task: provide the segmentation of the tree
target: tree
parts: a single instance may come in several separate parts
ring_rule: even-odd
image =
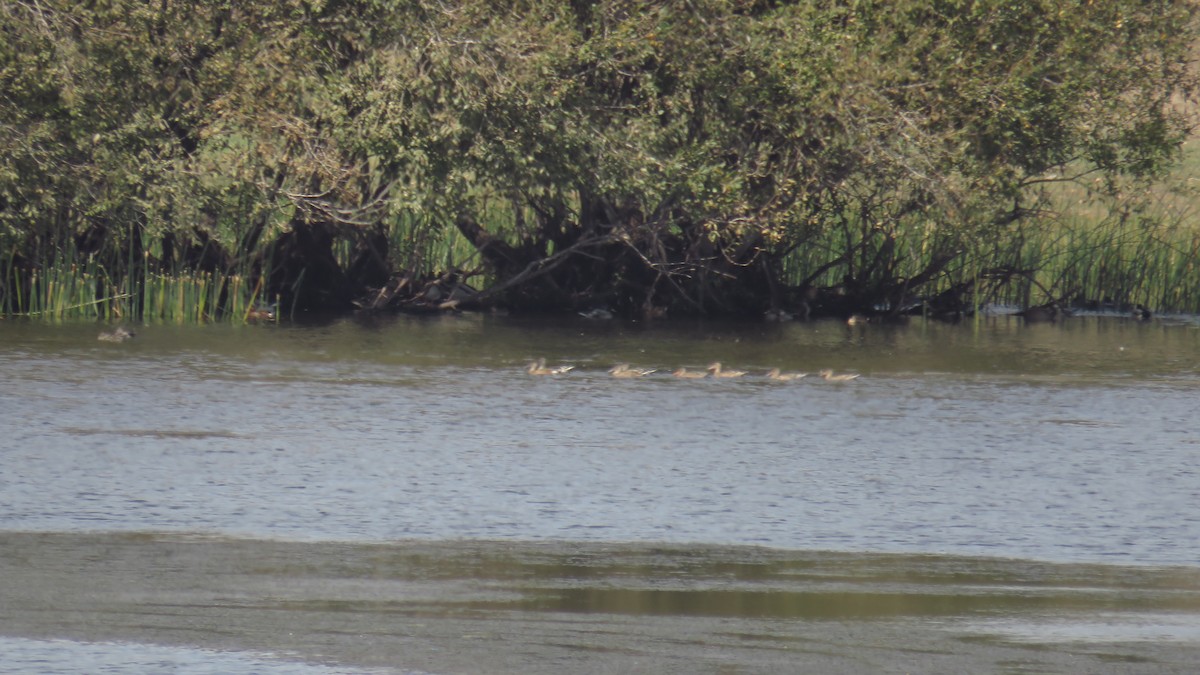
[[[292,0],[261,6],[217,1],[89,4],[9,2],[0,15],[0,234],[10,265],[30,269],[58,254],[103,256],[109,268],[240,269],[290,306],[342,308],[382,287],[368,304],[414,306],[432,278],[485,275],[488,285],[464,301],[529,309],[576,309],[603,304],[622,312],[759,313],[769,308],[900,312],[922,297],[962,306],[967,290],[1027,273],[999,257],[1000,243],[1047,225],[1056,185],[1074,182],[1115,198],[1169,167],[1191,125],[1197,7],[1189,1],[833,0],[814,2],[701,0],[509,1]],[[453,252],[456,235],[474,252]]]
[[[1170,103],[1193,92],[1193,71],[1188,68],[1196,9],[1191,3],[1088,3],[910,2],[765,3],[736,6],[723,2],[600,3],[575,12],[536,2],[505,22],[479,6],[444,18],[423,50],[444,105],[432,109],[446,134],[436,152],[444,169],[433,178],[451,187],[441,205],[482,252],[500,279],[524,278],[515,301],[564,306],[607,301],[629,312],[657,303],[701,311],[759,310],[789,298],[778,270],[791,255],[841,238],[791,291],[791,302],[823,273],[841,272],[838,309],[903,308],[905,299],[940,280],[953,263],[1014,227],[1037,226],[1049,183],[1098,174],[1113,186],[1123,180],[1152,178],[1168,166],[1192,121]],[[487,231],[478,226],[497,199],[512,204],[507,227]],[[916,230],[924,252],[904,247]]]

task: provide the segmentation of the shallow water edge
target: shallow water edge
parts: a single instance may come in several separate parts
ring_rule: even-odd
[[[150,643],[284,654],[311,663],[434,673],[587,673],[620,672],[699,673],[743,672],[945,673],[1023,670],[1052,673],[1186,673],[1200,660],[1200,568],[1052,563],[954,556],[796,551],[738,546],[584,542],[410,541],[374,544],[243,539],[175,533],[0,533],[0,633],[14,637]]]

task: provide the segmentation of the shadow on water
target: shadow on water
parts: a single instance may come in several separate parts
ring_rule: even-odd
[[[1085,316],[1051,324],[1025,325],[1018,316],[992,316],[975,323],[947,324],[916,319],[906,323],[850,326],[838,321],[764,323],[682,319],[651,322],[593,321],[576,317],[512,317],[477,314],[423,316],[320,317],[292,324],[237,326],[139,326],[137,339],[116,345],[96,342],[97,324],[47,325],[18,321],[0,323],[0,343],[49,355],[56,352],[102,359],[154,358],[186,351],[213,358],[215,371],[223,362],[283,360],[297,364],[352,363],[419,368],[515,368],[536,357],[576,364],[582,370],[604,370],[615,363],[629,362],[667,372],[681,365],[705,365],[714,360],[756,372],[772,367],[814,371],[822,367],[876,374],[911,374],[932,373],[983,376],[1001,374],[1106,374],[1116,377],[1195,374],[1200,370],[1200,323],[1190,317],[1142,322],[1113,317]]]
[[[210,593],[217,605],[342,613],[409,613],[421,615],[520,612],[822,620],[918,618],[1085,617],[1173,613],[1200,628],[1200,569],[1185,567],[1131,567],[950,556],[791,551],[753,547],[616,544],[569,542],[410,541],[387,544],[311,543],[161,534],[75,534],[0,533],[0,564],[15,608],[24,594],[45,599],[70,588],[11,588],[15,583],[87,567],[90,578],[79,582],[119,588],[126,577],[134,585],[111,596],[114,611],[122,602],[142,602],[162,588],[192,588],[188,605],[207,606]]]
[[[1169,612],[1187,614],[1200,635],[1200,570],[1189,568],[1131,568],[1102,565],[1077,565],[948,556],[795,552],[739,547],[550,544],[485,542],[433,545],[414,542],[390,547],[345,550],[333,567],[348,564],[347,576],[418,581],[483,582],[477,597],[422,604],[425,611],[492,611],[821,620],[1069,615],[1086,616]],[[374,611],[393,611],[405,601],[375,599]],[[364,611],[361,602],[347,601],[341,606],[347,611]],[[335,610],[327,598],[317,602],[325,610]]]

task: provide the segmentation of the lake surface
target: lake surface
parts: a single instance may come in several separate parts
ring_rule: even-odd
[[[119,344],[99,342],[99,325],[47,325],[0,320],[0,530],[32,532],[153,531],[306,541],[474,540],[697,543],[821,551],[989,556],[1053,562],[1196,567],[1200,559],[1200,328],[1192,321],[1078,317],[1055,324],[1026,325],[1017,317],[992,317],[978,323],[847,326],[836,322],[745,325],[680,321],[640,324],[464,315],[272,326],[139,327],[137,339]],[[834,384],[813,376],[786,384],[761,377],[768,367],[862,373],[859,380]],[[751,375],[731,380],[681,381],[666,374],[680,365],[699,370],[714,359]],[[536,356],[577,368],[559,377],[530,377],[523,366]],[[636,381],[611,378],[605,370],[620,361],[661,371]]]
[[[0,636],[0,673],[78,673],[82,675],[101,673],[170,673],[174,675],[216,675],[224,673],[268,672],[277,675],[369,675],[373,672],[360,669],[346,669],[283,661],[273,655],[233,654],[200,649],[118,643],[81,643],[64,640],[35,640]]]
[[[1022,326],[1016,318],[999,318],[981,326],[847,327],[832,323],[763,326],[548,323],[479,317],[444,317],[304,327],[145,327],[131,343],[97,342],[97,327],[0,324],[0,426],[5,474],[0,484],[0,530],[184,530],[286,538],[378,541],[414,538],[559,539],[757,544],[782,548],[979,554],[1062,561],[1195,564],[1200,554],[1200,331],[1195,326],[1080,318],[1058,325]],[[660,373],[640,380],[616,380],[604,371],[616,361],[667,370],[683,365],[701,368],[714,359],[757,375],[771,366],[810,371],[825,367],[864,375],[841,385],[814,377],[782,384],[759,377],[685,382]],[[528,376],[523,365],[537,355],[578,368],[555,379]]]

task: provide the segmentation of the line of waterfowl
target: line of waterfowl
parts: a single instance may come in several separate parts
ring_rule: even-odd
[[[720,362],[713,362],[704,370],[692,370],[682,367],[670,372],[671,376],[681,379],[727,379],[744,377],[750,374],[745,370],[726,369]],[[620,363],[607,370],[608,374],[615,378],[626,379],[641,378],[661,371],[651,368],[637,368],[628,363]],[[565,374],[575,369],[574,365],[547,366],[544,357],[529,363],[526,370],[530,375],[541,376],[553,376]],[[762,376],[768,379],[779,381],[793,381],[807,377],[809,373],[799,372],[784,372],[777,368],[771,368]],[[856,373],[836,373],[828,368],[817,371],[816,376],[831,382],[847,382],[861,377]]]

